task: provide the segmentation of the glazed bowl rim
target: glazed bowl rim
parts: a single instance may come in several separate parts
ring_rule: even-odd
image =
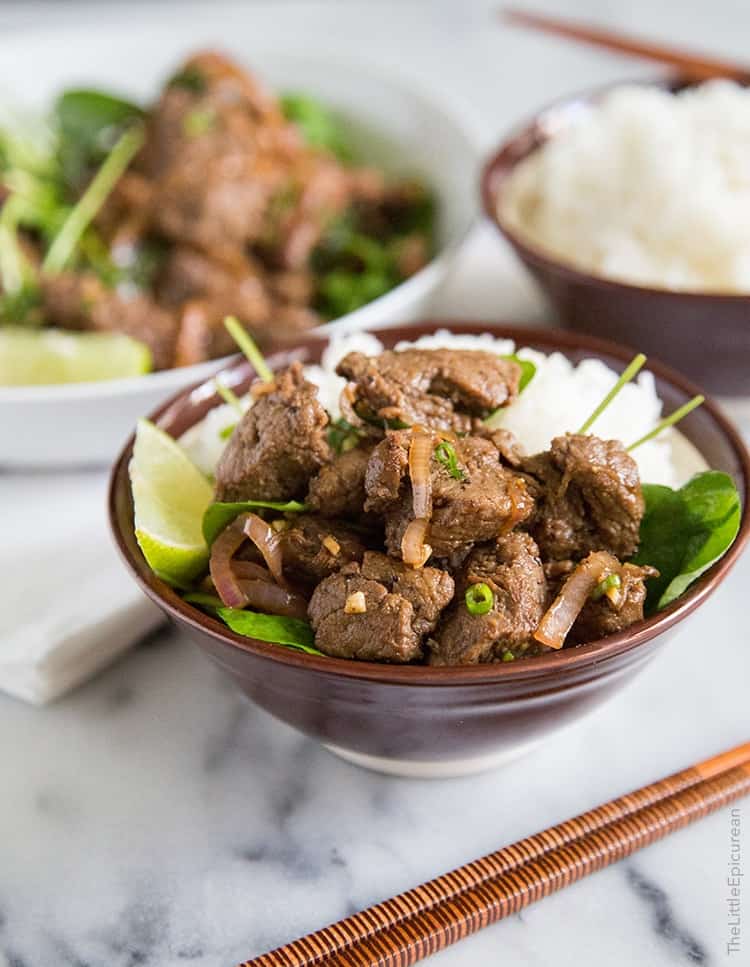
[[[716,591],[740,556],[750,536],[750,454],[739,433],[714,400],[707,396],[701,412],[710,416],[716,433],[724,437],[734,454],[741,475],[743,507],[739,531],[730,549],[679,598],[665,609],[626,630],[583,645],[509,663],[441,667],[388,664],[311,655],[273,644],[237,635],[217,619],[184,602],[175,591],[149,570],[140,553],[132,554],[119,523],[118,503],[123,488],[127,488],[126,498],[130,500],[128,470],[135,434],[125,442],[111,470],[108,491],[108,520],[115,544],[126,566],[141,588],[171,619],[228,646],[283,665],[341,678],[372,681],[393,685],[458,686],[545,679],[594,666],[646,644],[684,620]],[[598,357],[609,356],[625,364],[632,359],[632,350],[616,343],[568,330],[543,329],[465,320],[430,320],[377,331],[377,337],[396,332],[399,340],[413,338],[441,329],[470,334],[489,332],[496,338],[512,338],[516,344],[538,346],[543,352],[581,352]],[[196,400],[216,399],[212,378],[175,394],[148,417],[156,422]],[[701,391],[695,384],[660,361],[648,362],[653,375],[689,398]],[[311,334],[292,347],[286,347],[268,358],[269,365],[281,366],[292,357],[326,342],[323,334]],[[236,355],[228,370],[251,370],[244,358]]]
[[[507,163],[504,156],[535,131],[548,115],[564,110],[577,103],[594,105],[614,89],[625,86],[640,86],[676,90],[701,83],[696,80],[678,75],[639,79],[635,78],[587,87],[553,100],[515,126],[483,164],[480,175],[479,188],[481,206],[485,215],[522,258],[568,281],[595,288],[614,294],[633,293],[664,299],[690,299],[698,302],[714,302],[732,305],[750,304],[750,294],[714,292],[702,290],[681,290],[633,283],[586,271],[556,258],[554,254],[528,240],[501,216],[498,205],[498,199],[514,170],[539,148],[538,144],[528,148]],[[543,138],[543,144],[555,138],[553,134]]]

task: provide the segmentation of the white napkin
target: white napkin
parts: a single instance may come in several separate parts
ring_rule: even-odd
[[[0,490],[5,534],[2,548],[0,626],[0,690],[35,704],[47,703],[88,679],[165,620],[161,612],[141,593],[127,574],[111,542],[105,518],[105,481],[101,475],[14,474],[3,480]]]

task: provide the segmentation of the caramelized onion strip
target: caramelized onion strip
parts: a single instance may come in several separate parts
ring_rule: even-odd
[[[258,515],[253,513],[248,513],[245,518],[244,527],[244,534],[255,544],[262,556],[276,584],[283,588],[287,588],[287,583],[283,575],[280,535],[274,531],[272,527]]]
[[[535,640],[553,649],[562,649],[566,637],[595,587],[610,573],[619,569],[619,563],[613,556],[605,552],[593,552],[578,565],[566,580],[557,596],[542,618],[533,636]]]
[[[434,441],[433,434],[420,427],[413,427],[408,457],[409,472],[413,495],[413,512],[415,518],[429,520],[432,513],[432,492],[430,468],[430,463],[434,447]]]
[[[246,605],[265,613],[303,619],[307,618],[307,602],[301,595],[268,581],[256,579],[240,579],[238,583],[246,599]]]
[[[425,542],[429,526],[429,521],[423,518],[418,518],[410,522],[403,535],[401,545],[403,562],[415,568],[422,567],[432,553],[432,548]]]
[[[244,529],[247,515],[240,515],[217,536],[212,545],[209,563],[210,575],[217,593],[226,607],[241,608],[247,604],[247,599],[233,570],[232,557],[244,542],[246,538]]]

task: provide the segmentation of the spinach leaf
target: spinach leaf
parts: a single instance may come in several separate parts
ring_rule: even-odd
[[[519,393],[522,392],[531,381],[536,373],[537,368],[535,364],[528,360],[520,358],[517,354],[508,354],[501,358],[517,363],[521,369],[521,373],[519,385]]]
[[[219,609],[225,606],[218,596],[207,592],[197,591],[192,591],[183,594],[183,600],[189,604],[193,604],[213,614],[218,614]]]
[[[281,96],[281,106],[285,117],[299,128],[305,140],[310,146],[328,150],[342,162],[350,162],[353,157],[353,151],[343,124],[332,111],[316,99],[304,94],[290,92]]]
[[[224,607],[217,608],[218,614],[231,630],[240,635],[290,647],[314,655],[323,655],[314,646],[314,634],[312,628],[308,622],[298,619]]]
[[[124,129],[130,124],[143,118],[146,114],[140,106],[102,91],[86,89],[74,89],[63,92],[54,104],[53,113],[57,123],[59,135],[58,155],[64,179],[70,188],[77,190],[82,187],[91,169],[103,161]]]
[[[216,502],[210,505],[205,512],[202,524],[203,533],[209,548],[220,532],[241,513],[258,509],[268,509],[280,512],[302,512],[307,509],[306,505],[297,501],[282,502],[252,501],[237,502]]]
[[[648,564],[660,570],[660,577],[649,581],[646,611],[650,613],[665,607],[683,594],[690,585],[726,552],[733,542],[739,529],[741,514],[741,503],[735,484],[728,474],[718,471],[706,471],[695,476],[678,491],[662,485],[643,484],[646,511],[641,525],[639,550],[633,559],[634,563]]]

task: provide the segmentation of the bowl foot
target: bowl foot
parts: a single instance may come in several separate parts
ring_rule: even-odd
[[[330,744],[324,745],[329,751],[350,763],[366,769],[384,774],[415,779],[440,779],[461,777],[494,770],[515,760],[526,754],[538,745],[541,740],[538,739],[500,752],[474,757],[451,760],[427,761],[400,759],[375,756],[346,749]]]

